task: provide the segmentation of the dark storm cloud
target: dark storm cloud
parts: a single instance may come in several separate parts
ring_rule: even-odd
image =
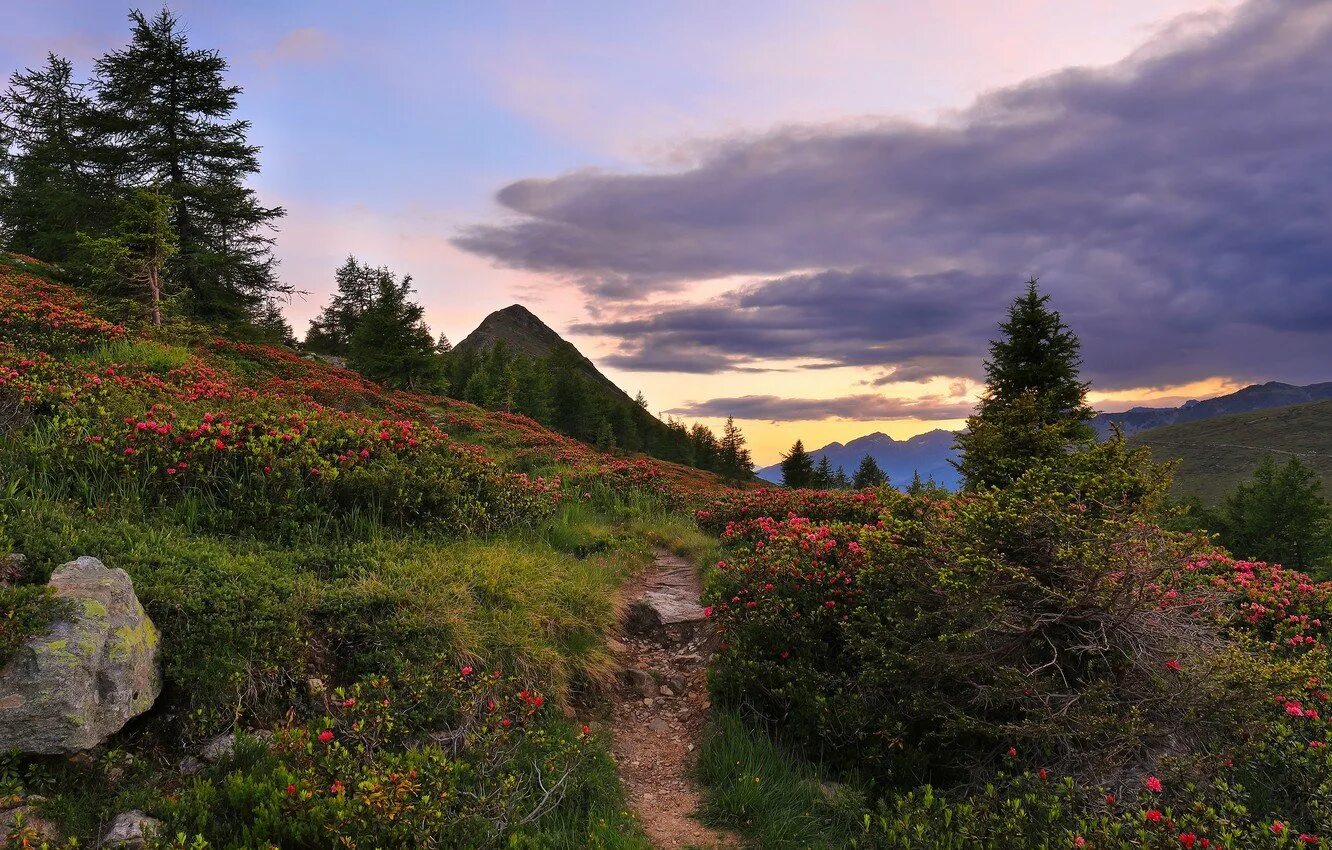
[[[500,202],[519,217],[509,224],[471,228],[457,244],[509,265],[562,276],[601,300],[606,320],[584,327],[622,340],[615,364],[624,368],[718,371],[779,356],[893,368],[895,379],[974,374],[999,311],[1029,273],[1036,272],[1084,343],[1089,375],[1103,388],[1179,382],[1220,374],[1300,380],[1329,377],[1324,366],[1332,350],[1332,179],[1332,3],[1321,0],[1252,0],[1223,26],[1172,32],[1111,69],[1070,70],[989,94],[952,120],[929,127],[902,123],[793,129],[718,145],[690,171],[661,174],[586,172],[511,184],[499,193]],[[638,299],[694,280],[746,274],[766,279],[700,305],[635,318]]]
[[[729,416],[747,420],[798,421],[830,419],[877,421],[912,418],[931,420],[964,418],[971,414],[975,402],[934,396],[911,399],[888,398],[877,394],[859,394],[828,399],[786,398],[769,395],[752,395],[687,403],[667,412],[675,415],[719,418]]]

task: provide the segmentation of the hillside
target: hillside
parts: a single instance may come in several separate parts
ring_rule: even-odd
[[[1177,494],[1196,496],[1209,503],[1216,503],[1239,482],[1251,474],[1266,454],[1295,455],[1318,471],[1328,489],[1332,493],[1332,400],[1216,417],[1202,421],[1155,428],[1130,436],[1130,443],[1148,446],[1157,458],[1179,460],[1174,489]]]
[[[160,329],[121,324],[93,298],[58,281],[52,269],[28,258],[0,255],[0,840],[92,846],[123,818],[198,837],[190,846],[422,846],[423,835],[442,846],[647,847],[610,760],[611,731],[588,708],[616,685],[618,617],[624,583],[659,559],[662,546],[707,559],[710,545],[680,510],[724,485],[709,473],[656,460],[608,455],[524,418],[437,396],[394,391],[286,348],[227,340],[208,327],[177,320]]]
[[[498,342],[503,341],[510,353],[537,359],[546,358],[567,347],[577,355],[580,371],[606,392],[624,401],[633,401],[626,393],[596,368],[592,361],[580,352],[523,305],[515,304],[491,313],[464,339],[454,349],[460,352],[473,351],[478,353],[490,350]]]
[[[1100,437],[1108,436],[1113,424],[1118,424],[1127,436],[1144,430],[1210,419],[1216,417],[1332,399],[1332,381],[1300,386],[1273,381],[1267,383],[1250,385],[1232,393],[1200,401],[1192,400],[1179,407],[1163,408],[1138,407],[1122,412],[1100,414],[1092,421]]]
[[[900,487],[908,484],[918,471],[922,479],[934,478],[935,482],[951,489],[958,485],[956,471],[949,462],[955,455],[952,449],[954,436],[952,432],[937,429],[903,440],[896,440],[888,435],[879,432],[854,439],[845,444],[835,442],[810,452],[816,464],[826,456],[834,470],[840,468],[849,476],[853,474],[861,460],[867,454],[874,458],[893,484]],[[759,477],[775,483],[781,483],[780,463],[756,471]]]

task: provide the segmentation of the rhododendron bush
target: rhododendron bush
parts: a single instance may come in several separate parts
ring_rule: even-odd
[[[517,416],[487,414],[465,404],[433,396],[388,391],[354,373],[314,361],[282,348],[206,338],[191,349],[165,346],[97,317],[93,306],[67,287],[7,265],[0,275],[0,427],[27,431],[8,448],[14,475],[49,495],[60,493],[94,504],[117,498],[180,511],[193,526],[286,535],[310,524],[370,522],[453,534],[489,531],[541,520],[559,499],[561,490],[593,482],[616,493],[641,493],[671,501],[679,499],[678,470],[654,461],[613,459]],[[451,434],[481,436],[510,455],[510,471],[504,471],[480,444]],[[561,469],[566,473],[528,474],[523,470]]]
[[[1039,772],[1040,781],[1069,777],[1087,806],[1109,794],[1123,804],[1105,818],[1088,808],[1079,813],[1101,824],[1083,837],[1098,846],[1178,846],[1176,834],[1160,828],[1140,843],[1113,843],[1126,805],[1128,824],[1152,806],[1168,812],[1171,825],[1186,821],[1188,808],[1211,813],[1189,826],[1213,846],[1251,846],[1224,841],[1265,818],[1290,824],[1291,835],[1327,833],[1332,822],[1332,766],[1326,756],[1328,586],[1275,566],[1232,561],[1201,538],[1162,530],[1155,522],[1167,479],[1145,456],[1114,440],[1030,471],[1009,488],[945,497],[900,497],[882,506],[871,522],[754,515],[752,500],[733,499],[704,507],[703,522],[725,522],[726,557],[712,574],[708,601],[721,635],[712,684],[716,697],[766,723],[783,741],[832,766],[867,778],[888,803],[921,784],[963,789],[998,770]],[[885,834],[882,846],[935,846],[900,842]]]

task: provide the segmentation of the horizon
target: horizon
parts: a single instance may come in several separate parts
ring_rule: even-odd
[[[458,341],[494,309],[520,302],[566,336],[626,392],[644,391],[652,410],[718,427],[729,413],[742,427],[762,467],[798,438],[813,447],[881,431],[897,439],[959,426],[980,388],[980,363],[1005,305],[1033,273],[1081,340],[1097,409],[1179,405],[1273,379],[1300,385],[1325,378],[1332,304],[1324,231],[1332,190],[1320,177],[1332,162],[1332,121],[1319,109],[1332,49],[1332,6],[1306,0],[1033,1],[1006,5],[1003,34],[975,4],[791,4],[773,16],[754,3],[603,10],[595,4],[503,3],[481,8],[367,10],[354,4],[173,3],[194,46],[218,50],[228,61],[263,169],[252,183],[264,202],[288,207],[275,238],[282,278],[310,294],[284,310],[299,336],[326,299],[345,255],[412,275],[430,327]],[[49,49],[70,57],[85,78],[96,56],[127,41],[126,5],[59,2],[17,9],[0,41],[0,58],[11,71],[38,64]],[[268,21],[262,32],[247,24],[251,10]]]

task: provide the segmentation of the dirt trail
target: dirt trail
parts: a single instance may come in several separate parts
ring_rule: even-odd
[[[625,607],[620,638],[611,645],[623,669],[614,693],[612,720],[613,752],[631,804],[656,848],[727,848],[740,846],[733,837],[706,827],[690,816],[700,807],[700,795],[688,773],[692,767],[709,708],[705,671],[710,650],[708,625],[699,602],[701,584],[690,562],[659,549],[649,573],[624,588]]]

